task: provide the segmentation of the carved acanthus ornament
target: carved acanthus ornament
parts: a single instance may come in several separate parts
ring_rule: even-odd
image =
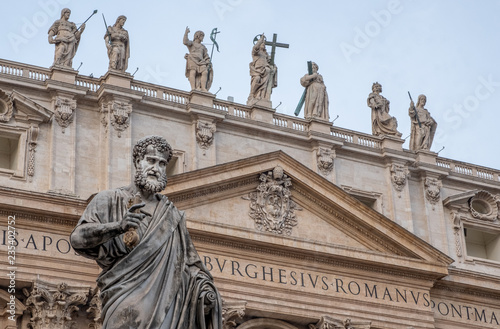
[[[291,192],[289,188],[292,184],[290,178],[286,175],[281,167],[277,166],[273,170],[260,175],[260,183],[257,188],[257,192],[251,192],[248,196],[243,198],[251,201],[250,206],[250,217],[254,219],[256,228],[261,231],[271,232],[277,234],[283,234],[290,235],[293,227],[297,225],[297,220],[294,211],[302,209],[291,199]]]
[[[345,320],[341,320],[335,319],[329,316],[322,316],[320,320],[315,324],[309,324],[309,329],[371,329],[371,322],[367,321],[353,321],[348,318]]]
[[[426,177],[424,184],[425,188],[425,195],[427,199],[430,203],[434,205],[439,201],[440,197],[440,189],[442,185],[440,181],[436,178]]]
[[[391,180],[393,184],[393,185],[398,192],[401,192],[404,188],[406,184],[407,178],[409,174],[409,171],[407,167],[403,165],[399,164],[392,164],[391,167]]]
[[[319,171],[325,176],[331,173],[334,167],[335,151],[331,149],[320,147],[317,152],[317,163]]]
[[[216,130],[216,125],[213,123],[205,121],[199,120],[198,120],[196,124],[196,140],[201,149],[205,149],[209,148],[213,143],[214,138],[214,134]]]
[[[94,329],[101,329],[102,327],[102,320],[101,316],[102,308],[102,302],[100,296],[100,291],[96,286],[96,288],[90,291],[89,297],[89,299],[91,295],[91,299],[87,311],[92,322],[88,325],[89,328]]]
[[[108,122],[114,127],[117,132],[118,137],[121,137],[121,133],[129,127],[130,123],[130,115],[132,111],[132,105],[127,103],[113,100],[109,102],[101,104],[101,111],[103,114],[101,118],[101,121],[105,128],[108,129]]]
[[[87,302],[87,293],[81,290],[73,291],[65,283],[59,284],[56,288],[49,283],[35,282],[30,293],[26,289],[22,290],[27,297],[25,304],[31,315],[30,321],[28,327],[32,329],[65,329],[72,328],[76,323],[72,318],[72,314],[80,309],[78,308]]]
[[[246,302],[244,301],[230,302],[226,302],[224,299],[222,302],[222,319],[223,329],[233,329],[237,326],[239,321],[242,321],[245,314]]]
[[[64,133],[66,128],[73,122],[74,113],[76,109],[76,101],[69,98],[57,96],[55,102],[55,118],[57,122],[62,128],[62,132]]]
[[[8,122],[12,118],[13,112],[13,104],[12,99],[11,97],[0,90],[0,122]]]

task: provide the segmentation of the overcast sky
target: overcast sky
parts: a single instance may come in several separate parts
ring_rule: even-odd
[[[427,95],[427,108],[438,123],[437,133],[431,150],[444,157],[500,169],[499,139],[500,107],[500,19],[500,0],[390,0],[296,1],[288,0],[260,1],[256,0],[130,1],[24,0],[4,2],[0,24],[0,58],[49,68],[53,63],[54,46],[47,42],[47,32],[52,23],[60,17],[61,8],[67,7],[72,10],[70,21],[80,24],[97,8],[98,13],[89,20],[73,63],[75,70],[82,63],[79,73],[99,77],[107,72],[108,60],[103,37],[105,30],[102,14],[106,17],[108,25],[112,25],[120,14],[128,17],[125,27],[130,34],[131,52],[128,72],[135,73],[136,79],[188,91],[189,83],[184,74],[186,47],[181,43],[186,26],[191,29],[190,40],[196,30],[205,31],[205,43],[211,52],[210,33],[216,26],[221,33],[216,36],[221,52],[214,51],[213,62],[215,74],[211,92],[219,91],[216,97],[224,99],[232,95],[236,102],[246,104],[250,86],[249,67],[253,37],[264,32],[269,39],[277,32],[279,42],[291,44],[289,49],[277,48],[278,87],[274,89],[271,99],[278,112],[292,115],[303,90],[298,80],[307,72],[307,61],[312,60],[318,64],[329,94],[331,119],[340,116],[333,125],[371,134],[371,114],[365,102],[374,81],[383,85],[383,94],[391,103],[391,114],[397,118],[404,139],[410,134],[410,127],[408,90],[416,101],[419,94]],[[408,147],[409,137],[404,147]]]

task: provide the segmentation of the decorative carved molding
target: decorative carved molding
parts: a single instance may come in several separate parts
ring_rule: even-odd
[[[470,198],[468,203],[470,212],[473,217],[477,219],[489,221],[495,221],[496,219],[500,219],[500,215],[499,208],[500,198],[497,196],[495,196],[488,192],[483,190],[477,192],[474,196]]]
[[[335,152],[334,150],[327,148],[320,147],[317,151],[317,165],[319,170],[322,174],[326,176],[332,172],[334,166]]]
[[[130,115],[132,111],[132,105],[128,103],[112,100],[101,105],[101,111],[103,114],[101,118],[102,123],[107,130],[108,126],[108,117],[110,123],[115,129],[119,138],[121,137],[121,133],[129,127],[130,123]]]
[[[199,119],[196,123],[196,140],[201,149],[208,149],[213,143],[214,138],[214,134],[216,130],[216,126],[215,123],[204,121]]]
[[[222,300],[222,319],[223,329],[235,329],[239,321],[242,321],[245,314],[246,301],[229,302]]]
[[[391,165],[391,180],[393,184],[393,185],[398,192],[401,192],[404,188],[406,184],[407,178],[409,174],[409,171],[407,167],[403,165],[395,163]]]
[[[0,89],[0,122],[9,122],[12,117],[13,113],[13,105],[12,98]]]
[[[64,133],[66,128],[73,122],[74,113],[76,109],[76,104],[77,106],[76,100],[71,99],[66,97],[57,96],[55,102],[55,119],[62,128],[62,132]]]
[[[72,314],[77,311],[81,305],[85,305],[87,301],[87,293],[82,289],[69,288],[64,282],[56,286],[40,281],[36,281],[30,293],[25,288],[23,291],[27,298],[25,303],[31,315],[30,321],[27,326],[32,329],[44,329],[48,328],[55,329],[63,329],[72,328],[76,323],[72,318]]]
[[[366,236],[368,240],[376,241],[379,245],[383,246],[386,250],[390,251],[397,255],[413,257],[418,256],[410,250],[404,253],[393,244],[389,244],[385,239],[381,239],[380,236],[373,234],[372,230],[367,230],[366,228],[361,226],[351,219],[344,216],[344,215],[337,211],[328,204],[319,199],[312,196],[308,190],[304,190],[300,188],[294,187],[294,191],[295,191],[310,201],[310,204],[314,204],[320,207],[325,211],[341,221],[347,229],[349,227],[355,230]]]
[[[262,173],[259,178],[261,182],[257,188],[257,192],[252,192],[247,196],[242,198],[251,201],[250,206],[250,217],[254,219],[256,228],[261,231],[271,232],[277,234],[282,234],[291,235],[292,228],[297,225],[297,221],[294,210],[302,210],[291,198],[291,192],[289,188],[292,184],[290,178],[286,175],[281,167],[277,166],[273,170],[267,173]]]
[[[434,205],[439,201],[440,197],[440,189],[442,186],[441,182],[437,179],[436,178],[426,177],[424,184],[425,188],[425,195],[427,200],[433,205]]]
[[[37,145],[37,141],[39,130],[38,126],[31,126],[29,132],[28,154],[28,158],[27,173],[30,179],[34,176],[35,170],[35,154]]]
[[[91,298],[87,312],[92,322],[88,326],[89,328],[94,329],[102,329],[102,320],[101,316],[102,308],[102,302],[100,296],[100,291],[97,287],[89,292],[89,298]]]
[[[333,318],[329,316],[322,316],[319,321],[315,324],[309,324],[309,329],[371,329],[371,322],[367,321],[362,321],[354,322],[349,318],[343,321]]]

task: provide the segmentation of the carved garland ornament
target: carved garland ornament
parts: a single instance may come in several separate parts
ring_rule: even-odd
[[[214,134],[216,130],[216,127],[214,123],[206,122],[207,121],[198,120],[196,126],[196,140],[201,149],[208,149],[213,143],[214,138]]]
[[[335,153],[336,152],[330,149],[320,147],[317,152],[317,162],[318,168],[322,174],[326,176],[332,172],[334,165]]]
[[[407,169],[404,165],[398,164],[392,164],[391,169],[391,180],[393,184],[393,185],[397,191],[401,192],[406,184],[407,178],[409,174],[408,167]]]
[[[257,192],[251,192],[248,196],[243,198],[251,201],[250,206],[250,217],[254,219],[256,228],[261,231],[271,232],[277,234],[282,234],[291,235],[292,228],[297,225],[297,221],[294,210],[302,210],[291,198],[291,192],[289,188],[292,184],[290,178],[286,175],[281,167],[277,166],[273,170],[267,173],[262,173],[259,178],[261,182],[257,188]]]
[[[74,113],[76,108],[76,101],[69,98],[61,97],[57,96],[55,103],[55,118],[57,122],[62,128],[62,132],[64,133],[66,128],[73,122]]]

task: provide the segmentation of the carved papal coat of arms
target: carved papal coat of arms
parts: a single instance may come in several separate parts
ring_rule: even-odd
[[[266,231],[278,234],[283,234],[290,235],[293,227],[297,225],[297,221],[294,210],[301,210],[295,202],[291,198],[291,192],[289,188],[292,184],[290,178],[286,175],[281,167],[277,166],[273,170],[266,173],[262,173],[259,178],[260,182],[256,192],[252,192],[247,196],[242,198],[251,201],[250,206],[250,217],[254,219],[256,228],[261,231]]]

